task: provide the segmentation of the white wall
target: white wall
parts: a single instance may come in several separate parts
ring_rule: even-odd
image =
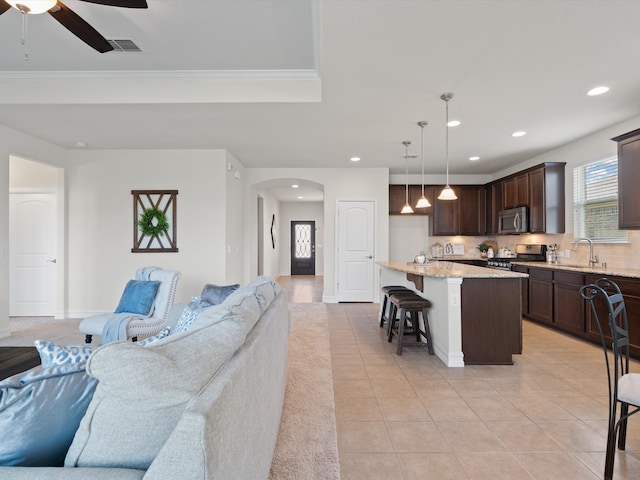
[[[222,209],[225,216],[225,228],[224,232],[226,249],[225,272],[225,280],[226,284],[239,283],[246,283],[244,276],[245,245],[244,222],[242,213],[245,209],[245,190],[244,186],[245,168],[230,153],[226,151],[225,197],[225,202]]]
[[[238,194],[227,194],[227,152],[220,150],[106,150],[102,151],[70,151],[67,173],[68,197],[68,292],[69,316],[82,317],[97,310],[108,311],[115,307],[125,284],[139,267],[154,265],[183,272],[177,291],[177,301],[188,301],[191,296],[199,294],[204,283],[227,284],[226,245],[238,245],[236,226],[230,238],[226,237],[226,201]],[[130,190],[177,190],[177,253],[132,253],[133,239],[133,198]],[[236,187],[242,192],[241,180]],[[234,256],[243,257],[241,251]]]
[[[63,166],[66,158],[66,151],[36,138],[0,125],[0,338],[9,335],[9,212],[10,159],[12,155],[57,166]]]
[[[247,169],[248,185],[254,185],[274,179],[295,178],[314,182],[324,187],[324,233],[322,241],[324,248],[324,282],[323,301],[330,303],[337,302],[336,251],[336,214],[338,201],[361,200],[373,200],[376,206],[376,241],[375,261],[388,261],[389,244],[388,211],[388,188],[389,178],[388,169],[384,168],[306,169],[258,168]],[[249,209],[246,217],[254,219],[253,226],[248,225],[247,233],[250,239],[255,227],[255,215],[250,216],[255,209]],[[380,277],[376,269],[376,279]]]
[[[323,202],[283,202],[280,206],[280,217],[279,236],[280,240],[279,255],[280,259],[279,266],[280,275],[291,275],[291,231],[291,221],[315,221],[315,236],[316,249],[315,254],[315,269],[316,275],[320,276],[324,275],[324,246],[323,242],[324,234],[324,206]]]

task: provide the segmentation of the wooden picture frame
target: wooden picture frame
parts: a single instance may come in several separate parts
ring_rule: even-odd
[[[177,200],[178,190],[132,190],[133,200],[133,244],[132,253],[167,252],[178,252],[177,241]],[[139,224],[142,215],[149,210],[156,210],[162,213],[168,224],[167,229],[156,235],[146,235],[142,230]]]

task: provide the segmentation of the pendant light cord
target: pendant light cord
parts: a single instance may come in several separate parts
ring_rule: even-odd
[[[449,159],[448,161],[449,153],[449,124],[448,126],[449,120],[449,108],[448,104],[449,100],[448,97],[445,101],[446,105],[446,125],[445,123],[446,128],[445,133],[446,131],[445,140],[445,148],[446,170],[446,186],[449,187]]]

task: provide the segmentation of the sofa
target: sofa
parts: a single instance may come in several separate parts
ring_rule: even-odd
[[[131,342],[114,342],[97,347],[86,362],[88,377],[97,380],[97,386],[66,453],[63,466],[0,466],[0,479],[103,479],[188,480],[192,479],[255,480],[268,478],[278,433],[287,379],[288,336],[290,323],[286,292],[268,277],[258,277],[249,284],[234,291],[218,305],[195,308],[194,303],[174,305],[169,315],[169,325],[175,329],[185,318],[189,319],[187,328],[144,346]]]

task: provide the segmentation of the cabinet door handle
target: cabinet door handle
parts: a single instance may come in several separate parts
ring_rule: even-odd
[[[371,259],[374,257],[371,255],[366,256],[365,258]]]

